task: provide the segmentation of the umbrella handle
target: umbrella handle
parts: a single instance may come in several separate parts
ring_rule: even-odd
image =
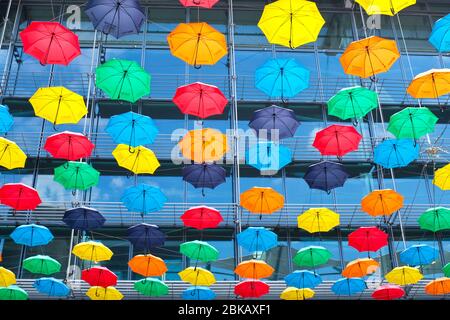
[[[133,154],[137,151],[135,150],[134,150],[130,145],[128,148],[129,153]]]
[[[64,169],[68,169],[69,165],[68,162],[65,162],[63,166]]]
[[[198,70],[201,69],[202,66],[201,65],[197,65],[195,62],[194,67],[194,68]]]
[[[75,196],[76,194],[76,190],[72,190],[72,195]]]
[[[57,127],[56,129],[56,124],[53,124],[53,129],[54,131],[58,131]]]
[[[359,122],[356,118],[352,121],[353,126],[356,127],[358,126]]]

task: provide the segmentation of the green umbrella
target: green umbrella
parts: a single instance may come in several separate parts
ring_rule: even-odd
[[[421,228],[429,231],[436,232],[443,230],[450,229],[450,209],[443,207],[434,207],[436,208],[431,208],[427,210],[419,217],[418,221]]]
[[[365,116],[369,112],[378,106],[378,98],[377,93],[364,87],[356,86],[342,89],[327,102],[328,110],[328,114],[335,116],[343,120],[361,118]]]
[[[180,245],[180,252],[186,256],[192,259],[201,261],[206,262],[214,261],[218,259],[219,251],[214,247],[206,242],[195,240],[196,241],[185,242]]]
[[[445,277],[450,277],[450,263],[448,263],[443,267],[442,271],[443,270]]]
[[[129,101],[133,103],[150,93],[150,86],[151,76],[140,66],[136,62],[132,61],[116,59],[112,59],[97,67],[96,72],[96,85],[108,95],[112,99]]]
[[[407,107],[391,116],[389,124],[387,130],[398,138],[408,138],[417,139],[425,135],[434,131],[435,125],[438,119],[428,108],[424,107],[419,108],[411,107]]]
[[[310,246],[303,248],[298,251],[293,259],[294,263],[298,265],[298,266],[315,267],[319,265],[325,264],[332,255],[330,251],[323,247],[317,246]]]
[[[28,294],[26,291],[15,285],[11,285],[7,287],[0,287],[0,300],[27,300],[28,298]]]
[[[61,264],[56,260],[46,255],[36,255],[23,260],[23,268],[32,273],[37,273],[41,274],[50,275],[61,271]]]
[[[159,297],[168,294],[169,289],[167,285],[165,283],[158,279],[152,278],[146,278],[141,280],[134,283],[134,289],[146,296],[157,297]]]
[[[72,189],[85,190],[93,186],[97,185],[99,180],[100,172],[96,170],[90,165],[86,163],[80,162],[70,161],[54,169],[54,180],[58,182],[64,186],[68,190]]]

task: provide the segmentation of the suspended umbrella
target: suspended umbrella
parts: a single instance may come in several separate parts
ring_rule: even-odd
[[[72,253],[80,259],[85,260],[97,262],[106,261],[110,260],[113,254],[111,250],[100,242],[94,241],[87,241],[76,244],[73,248]]]
[[[310,71],[294,59],[271,59],[255,70],[255,86],[261,91],[266,94],[271,98],[281,98],[282,101],[286,98],[292,98],[309,87],[310,75]]]
[[[387,0],[354,0],[365,10],[368,15],[383,15],[394,16],[402,10],[417,3],[416,0],[403,0],[399,1]]]
[[[116,274],[109,270],[108,268],[99,266],[95,266],[88,269],[83,270],[81,274],[81,280],[85,281],[91,286],[96,286],[105,288],[111,286],[116,286],[118,278]]]
[[[1,204],[7,205],[15,210],[34,210],[38,205],[42,203],[41,199],[37,191],[37,190],[22,183],[8,183],[3,185],[0,189],[0,200]]]
[[[292,154],[291,150],[287,147],[278,143],[275,143],[271,141],[261,141],[249,147],[245,155],[247,164],[261,171],[271,170],[272,171],[277,171],[288,165],[292,160]]]
[[[419,156],[420,147],[411,139],[387,139],[377,145],[374,149],[374,162],[379,165],[383,167],[388,169],[404,167],[408,166],[412,162],[418,158]]]
[[[217,228],[219,224],[223,221],[223,218],[219,211],[213,208],[205,206],[199,206],[197,207],[192,207],[186,211],[185,210],[184,214],[180,217],[183,222],[184,226],[191,227],[196,229],[201,230],[209,228]]]
[[[55,158],[64,159],[72,161],[81,159],[82,158],[89,158],[95,146],[86,136],[80,133],[73,132],[67,131],[59,133],[49,136],[46,140],[44,147],[44,149],[48,152]]]
[[[50,64],[67,65],[74,59],[81,54],[78,36],[67,28],[57,22],[42,22],[32,21],[24,30],[19,33],[23,44],[24,52],[34,57],[43,65]]]
[[[312,289],[308,288],[304,288],[300,289],[293,287],[286,287],[288,288],[284,289],[280,295],[280,298],[284,300],[305,300],[310,299],[314,297],[315,293]]]
[[[249,123],[249,127],[255,130],[258,136],[263,138],[266,133],[268,139],[272,139],[274,133],[277,139],[282,139],[292,137],[294,136],[296,131],[300,124],[293,110],[272,105],[272,106],[257,110],[253,112],[252,117]]]
[[[407,107],[391,116],[387,130],[391,133],[398,138],[405,138],[418,139],[423,136],[434,131],[438,119],[428,108],[424,107],[417,108],[413,107]]]
[[[440,52],[450,52],[450,13],[442,18],[435,22],[431,34],[429,38],[429,42]]]
[[[445,277],[450,277],[450,263],[447,263],[442,269],[444,273]]]
[[[159,227],[151,224],[141,223],[142,224],[135,225],[127,229],[127,238],[133,245],[137,249],[142,249],[147,250],[153,247],[163,246],[166,238],[165,234],[159,230]]]
[[[364,280],[359,278],[342,278],[338,280],[332,285],[331,290],[337,295],[344,295],[348,296],[357,294],[363,292],[367,287],[367,286]]]
[[[93,286],[89,288],[86,294],[91,300],[122,300],[123,298],[123,294],[118,290],[114,287],[111,286],[106,288]]]
[[[130,267],[132,271],[145,277],[156,276],[162,276],[168,270],[166,265],[164,261],[160,258],[150,254],[144,255],[136,255],[128,262],[128,266]]]
[[[86,190],[92,187],[97,185],[99,181],[100,172],[95,169],[89,164],[82,162],[69,161],[62,165],[54,169],[54,180],[62,185],[67,190]]]
[[[285,46],[293,49],[305,44],[316,41],[325,21],[321,15],[315,3],[310,1],[279,0],[272,3],[265,5],[263,13],[257,25],[263,32],[270,43]]]
[[[214,65],[224,56],[228,53],[225,36],[207,23],[203,22],[199,22],[197,23],[181,23],[168,35],[167,39],[171,53],[171,54],[198,69],[201,65]]]
[[[270,214],[283,208],[284,204],[284,197],[273,189],[269,187],[254,187],[241,193],[240,198],[240,205],[244,208],[248,210],[249,212],[259,214],[261,219],[261,214]]]
[[[348,235],[348,245],[354,248],[360,252],[368,251],[371,252],[375,252],[387,245],[388,234],[381,230],[376,227],[361,227]]]
[[[90,0],[86,6],[85,13],[91,21],[95,29],[100,31],[106,34],[110,34],[116,38],[119,38],[126,35],[137,34],[140,32],[142,25],[146,19],[144,11],[137,0]]]
[[[215,247],[204,241],[195,240],[193,241],[185,242],[180,245],[180,253],[193,260],[205,262],[205,263],[214,261],[218,260],[219,252]]]
[[[243,298],[258,298],[264,295],[269,293],[270,288],[269,285],[262,281],[256,280],[246,280],[237,284],[234,289],[234,293],[238,296],[242,297]]]
[[[186,7],[201,7],[211,9],[215,4],[219,2],[219,0],[179,0],[182,5]]]
[[[0,266],[0,287],[7,287],[16,283],[16,277],[14,273],[8,269],[5,268]]]
[[[15,228],[13,232],[10,235],[10,236],[16,244],[28,246],[33,247],[37,246],[46,245],[53,240],[54,236],[47,227],[41,225],[31,224],[21,225]]]
[[[63,281],[56,279],[52,277],[44,277],[36,280],[33,284],[33,286],[39,293],[46,294],[51,297],[63,297],[68,296],[71,290]]]
[[[342,164],[329,161],[322,161],[308,167],[303,178],[308,185],[312,189],[316,189],[326,191],[328,194],[333,189],[343,186],[349,175]]]
[[[366,276],[366,275],[374,273],[378,268],[379,267],[379,263],[375,260],[370,258],[363,258],[361,259],[356,259],[348,263],[342,272],[342,275],[347,278],[357,278]]]
[[[250,252],[267,251],[277,246],[278,242],[277,234],[263,227],[248,227],[247,229],[237,234],[237,240],[238,244]]]
[[[61,271],[61,263],[47,255],[36,255],[30,257],[23,260],[23,268],[31,273],[40,274],[50,275]]]
[[[442,95],[446,95],[450,93],[450,69],[431,69],[431,70],[418,74],[411,82],[406,91],[414,98],[419,99],[423,99],[427,98],[432,99],[439,99]]]
[[[438,278],[428,283],[425,287],[425,292],[430,295],[446,295],[450,293],[450,278],[444,277],[440,278]]]
[[[375,299],[378,300],[393,300],[402,298],[405,294],[405,291],[400,287],[396,285],[387,284],[381,286],[374,290],[371,296]]]
[[[190,287],[183,291],[182,296],[183,300],[211,300],[215,299],[216,295],[210,288],[202,286],[192,286],[194,287]]]
[[[243,278],[259,279],[264,278],[268,278],[273,274],[274,270],[271,266],[264,261],[260,260],[255,260],[253,259],[251,260],[244,261],[238,264],[234,270],[236,274]]]
[[[310,267],[314,268],[319,265],[326,264],[332,255],[330,251],[323,247],[319,246],[309,246],[301,249],[297,252],[293,259],[295,264],[301,267]]]
[[[443,167],[435,171],[434,176],[432,183],[438,187],[443,190],[450,190],[450,164],[448,164]]]
[[[332,125],[316,133],[315,139],[312,145],[323,155],[333,155],[341,157],[350,152],[357,150],[360,142],[362,138],[361,134],[358,133],[353,126]]]
[[[28,298],[28,294],[26,291],[15,285],[10,285],[12,286],[4,287],[0,287],[0,300],[27,300]]]
[[[378,107],[378,94],[372,90],[359,86],[341,89],[338,93],[328,100],[327,104],[328,108],[328,114],[339,118],[343,120],[363,118],[366,115],[372,110]]]
[[[401,57],[395,41],[376,36],[372,36],[367,38],[350,43],[342,55],[339,59],[345,73],[363,78],[373,77],[377,74],[389,71],[393,64]]]
[[[160,211],[168,200],[164,193],[157,187],[152,186],[145,184],[138,184],[138,185],[127,188],[122,195],[121,200],[127,209],[131,212],[139,212],[143,214]]]
[[[216,280],[213,274],[209,271],[200,267],[189,267],[178,273],[178,274],[181,280],[189,283],[195,286],[199,285],[200,286],[209,286],[215,283],[217,281]]]
[[[420,228],[434,232],[450,229],[450,209],[442,207],[434,207],[436,208],[431,208],[427,210],[420,216],[418,220]]]
[[[145,278],[134,283],[134,289],[140,293],[145,296],[154,297],[160,297],[168,294],[169,290],[169,287],[162,281],[158,279],[152,278]]]
[[[131,171],[135,174],[141,174],[145,173],[152,174],[161,166],[155,154],[152,150],[142,146],[134,147],[136,148],[123,144],[119,144],[112,152],[113,156],[116,160],[119,166]]]
[[[370,193],[364,197],[361,201],[361,209],[365,212],[374,217],[379,216],[388,216],[402,208],[404,199],[402,195],[391,189],[385,189],[381,190],[375,190]]]
[[[102,227],[106,221],[104,217],[100,212],[95,209],[87,207],[82,206],[66,210],[62,219],[64,223],[72,229],[83,231],[90,231]]]
[[[295,271],[287,275],[284,279],[288,287],[292,287],[300,289],[309,288],[314,288],[322,282],[322,278],[317,273],[306,270],[295,270]]]
[[[206,128],[204,129],[198,129],[189,131],[178,143],[180,149],[183,156],[184,157],[198,163],[201,163],[215,161],[222,159],[229,148],[226,135],[215,129]]]
[[[413,266],[421,266],[433,263],[439,255],[438,249],[422,244],[418,245],[414,245],[404,250],[400,254],[400,261],[406,264]]]
[[[8,106],[0,104],[0,134],[6,134],[12,127],[14,123],[14,119],[12,115],[10,114]]]
[[[0,137],[0,166],[4,167],[9,170],[17,168],[24,168],[27,156],[16,143],[12,141],[2,137]]]
[[[182,170],[182,174],[183,180],[189,183],[196,188],[208,188],[213,189],[226,181],[226,170],[222,167],[216,164],[200,163],[202,164],[192,164],[185,166]]]
[[[391,283],[402,286],[414,284],[421,280],[423,276],[417,268],[406,266],[398,267],[393,269],[385,275],[386,280]]]
[[[325,208],[310,208],[300,215],[299,215],[297,219],[298,223],[298,227],[311,233],[322,232],[327,232],[340,224],[339,214],[329,209]]]

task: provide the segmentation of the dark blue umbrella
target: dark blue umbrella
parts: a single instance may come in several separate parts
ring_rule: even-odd
[[[70,289],[65,283],[60,280],[56,279],[52,277],[42,277],[44,278],[37,279],[33,284],[33,285],[39,293],[47,294],[49,296],[59,296],[61,297],[66,296],[70,293]]]
[[[122,195],[121,200],[129,211],[134,212],[139,212],[143,214],[154,212],[161,210],[167,200],[167,198],[164,194],[159,188],[155,187],[145,184],[138,184],[137,186],[133,186],[126,189]]]
[[[374,162],[377,164],[389,169],[394,168],[404,167],[419,157],[420,147],[411,139],[389,139],[383,141],[374,148]]]
[[[226,181],[226,170],[222,167],[218,165],[214,164],[208,164],[204,163],[202,164],[193,164],[185,166],[182,171],[183,180],[191,184],[196,188],[208,188],[213,189]]]
[[[216,294],[210,288],[203,286],[194,286],[186,289],[182,294],[182,298],[186,300],[213,300],[216,296]]]
[[[337,295],[348,295],[348,296],[360,293],[364,291],[367,287],[367,286],[364,280],[360,278],[342,278],[338,280],[332,285],[331,290]]]
[[[292,273],[286,276],[284,279],[288,287],[294,287],[302,289],[303,288],[313,288],[320,284],[322,280],[320,276],[314,272],[313,272],[306,270],[297,270]]]
[[[142,249],[147,250],[152,247],[163,246],[166,238],[165,234],[160,231],[157,225],[142,223],[128,228],[127,233],[127,237],[130,242],[138,249]]]
[[[26,245],[31,247],[43,245],[47,245],[54,238],[51,232],[47,227],[39,225],[33,224],[23,225],[19,226],[12,232],[10,236],[16,244]]]
[[[293,110],[272,105],[272,106],[257,110],[253,114],[248,126],[255,130],[258,137],[267,137],[267,139],[271,139],[273,133],[278,132],[279,139],[293,137],[300,123],[299,123]]]
[[[106,34],[112,34],[116,39],[126,35],[139,33],[142,25],[146,18],[143,10],[138,0],[90,0],[86,7],[85,12],[93,24],[94,28]]]
[[[262,251],[266,251],[272,248],[277,246],[278,240],[277,234],[263,227],[250,227],[237,235],[237,240],[239,245],[251,252]]]
[[[433,263],[439,255],[439,250],[428,245],[420,244],[418,245],[414,245],[406,249],[400,253],[400,261],[411,266],[421,266]]]
[[[63,218],[63,222],[71,228],[77,230],[86,231],[93,230],[99,228],[104,224],[106,220],[100,212],[95,209],[87,207],[79,207],[66,210]]]
[[[343,186],[349,175],[341,164],[329,161],[323,161],[309,166],[303,178],[311,189],[317,189],[329,192],[333,189],[339,187]]]

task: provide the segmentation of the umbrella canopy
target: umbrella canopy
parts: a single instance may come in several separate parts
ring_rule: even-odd
[[[360,6],[364,8],[364,9],[368,15],[383,15],[394,16],[402,10],[417,3],[416,0],[403,0],[399,1],[385,0],[355,0]]]
[[[272,106],[257,110],[253,112],[252,117],[249,123],[249,127],[255,130],[257,135],[261,138],[267,136],[268,139],[272,139],[274,134],[277,139],[282,139],[292,137],[295,135],[296,131],[300,124],[293,110],[272,105]]]
[[[372,90],[359,86],[347,88],[342,89],[327,102],[328,110],[328,114],[339,118],[343,120],[361,118],[368,114],[372,110],[378,107],[378,94]]]
[[[137,249],[142,249],[147,250],[153,247],[163,246],[166,238],[164,233],[160,231],[157,225],[142,223],[141,224],[135,225],[127,229],[127,238],[133,245]]]
[[[262,281],[256,280],[246,280],[237,284],[234,289],[234,293],[238,296],[242,297],[243,298],[258,298],[268,293],[270,289],[269,285]]]
[[[201,286],[194,286],[186,289],[182,294],[182,298],[185,300],[211,300],[215,299],[216,295],[210,288]]]
[[[83,206],[70,209],[65,211],[63,219],[63,222],[72,229],[84,231],[90,231],[102,227],[106,221],[104,217],[100,212],[95,209]]]
[[[152,174],[161,166],[155,154],[152,150],[142,146],[134,147],[127,145],[123,144],[119,144],[112,152],[113,156],[116,160],[119,166],[131,171],[135,174],[141,174],[145,173]]]
[[[274,270],[271,266],[264,261],[260,260],[256,260],[252,259],[253,260],[244,261],[238,264],[234,270],[236,274],[243,278],[259,279],[264,278],[268,278],[273,274]]]
[[[384,189],[382,190],[375,190],[370,193],[364,197],[361,201],[361,209],[365,212],[372,216],[377,216],[390,215],[403,207],[403,201],[404,199],[402,195],[391,189]]]
[[[195,240],[188,242],[182,243],[180,246],[180,253],[181,253],[189,258],[198,261],[206,262],[205,263],[218,260],[219,252],[215,247],[204,241]]]
[[[198,129],[189,131],[179,142],[178,145],[183,156],[184,157],[198,163],[221,160],[229,148],[226,135],[215,129],[206,128],[204,129]]]
[[[393,300],[402,298],[405,294],[405,291],[400,287],[396,285],[387,284],[381,286],[374,290],[371,296],[376,300]]]
[[[0,203],[6,205],[16,210],[34,210],[38,205],[42,203],[41,199],[37,191],[37,190],[22,183],[8,183],[3,185],[0,189]]]
[[[218,87],[199,82],[194,83],[178,87],[172,100],[182,113],[192,115],[203,119],[214,115],[218,115],[222,114],[228,102],[227,99]]]
[[[106,261],[110,260],[113,254],[113,252],[107,247],[101,243],[96,241],[87,241],[79,243],[73,247],[72,253],[80,259],[85,260],[97,262]]]
[[[164,193],[157,187],[152,186],[145,184],[138,184],[138,185],[127,188],[122,195],[121,200],[126,207],[130,212],[139,212],[143,214],[160,211],[168,200]]]
[[[312,289],[308,288],[299,289],[294,287],[286,287],[288,288],[284,289],[280,295],[280,298],[284,300],[303,300],[310,299],[314,297],[315,293]]]
[[[367,275],[375,272],[378,268],[379,267],[379,263],[375,260],[370,258],[364,258],[360,259],[356,259],[348,263],[342,272],[342,275],[347,278],[363,277]]]
[[[14,273],[8,269],[5,268],[0,266],[0,287],[7,287],[16,283],[16,277]]]
[[[91,300],[122,300],[124,296],[121,292],[114,287],[110,286],[105,288],[97,286],[94,286],[89,288],[86,294]]]
[[[138,281],[134,283],[134,289],[140,293],[145,296],[154,297],[160,297],[168,294],[169,290],[169,287],[162,281],[158,279],[152,278],[146,278]]]
[[[36,58],[42,65],[51,64],[67,65],[74,59],[81,54],[78,36],[67,28],[57,22],[42,22],[32,21],[24,30],[19,33],[24,47],[24,52]]]
[[[97,185],[99,181],[100,172],[95,169],[89,164],[82,162],[69,161],[62,165],[54,169],[54,180],[64,186],[65,190],[86,190],[92,187]]]
[[[323,155],[333,155],[341,157],[350,152],[357,150],[362,137],[356,130],[353,126],[332,125],[318,132],[317,131],[313,145]]]
[[[321,15],[315,3],[310,1],[279,0],[272,3],[265,5],[263,13],[257,25],[263,32],[270,43],[285,46],[293,49],[305,44],[316,41],[325,21]]]
[[[168,35],[167,39],[171,53],[171,54],[187,63],[196,67],[203,65],[213,65],[219,61],[224,56],[228,53],[226,40],[224,35],[205,22],[200,22],[196,23],[181,23]]]
[[[427,245],[420,244],[418,245],[414,245],[404,250],[400,254],[400,261],[406,264],[413,266],[421,266],[433,263],[439,255],[439,251],[437,249]]]
[[[23,268],[28,271],[32,273],[50,275],[61,271],[61,263],[47,255],[36,255],[30,257],[23,260]]]
[[[47,87],[38,89],[29,100],[34,110],[36,116],[43,118],[55,125],[64,124],[77,124],[87,113],[87,108],[82,96],[61,86],[55,87]]]
[[[254,187],[241,193],[240,198],[240,205],[247,210],[252,213],[263,214],[270,214],[283,208],[284,204],[284,197],[273,189],[269,187]]]
[[[248,227],[247,229],[237,234],[237,240],[238,244],[247,250],[251,252],[263,251],[267,251],[272,248],[276,247],[278,244],[278,238],[277,234],[263,227]]]
[[[16,143],[12,141],[2,137],[0,137],[0,166],[4,167],[9,170],[17,168],[24,168],[27,157],[26,155]]]
[[[294,59],[271,59],[255,70],[255,87],[272,98],[281,98],[282,100],[286,98],[292,98],[309,87],[310,75],[310,71]]]
[[[444,274],[446,277],[450,277],[450,263],[447,263],[442,269],[444,273]]]
[[[86,282],[91,286],[97,286],[101,287],[116,286],[118,278],[116,274],[109,270],[108,268],[99,266],[95,266],[88,269],[83,270],[81,274],[81,279]]]
[[[425,287],[425,292],[430,295],[446,295],[450,293],[450,278],[443,277],[430,281]]]
[[[200,267],[189,267],[178,273],[178,274],[181,280],[189,283],[195,286],[199,285],[200,286],[209,286],[215,283],[217,281],[216,280],[213,274],[209,271]]]
[[[427,210],[420,216],[418,220],[420,228],[434,232],[450,229],[450,209],[442,207],[434,207],[436,208],[431,208]]]
[[[159,131],[152,118],[147,116],[136,113],[130,111],[122,114],[112,116],[108,122],[105,130],[109,133],[115,143],[120,144],[126,144],[132,147],[153,143]]]
[[[340,224],[339,214],[329,209],[325,208],[310,208],[300,215],[299,215],[297,219],[298,223],[298,227],[311,233],[320,232],[327,232]]]
[[[374,149],[374,162],[379,165],[383,167],[388,169],[404,167],[408,165],[419,157],[420,147],[411,139],[387,139],[377,145]]]
[[[156,276],[162,276],[168,270],[166,265],[164,261],[160,258],[150,254],[144,255],[136,255],[128,262],[128,266],[130,267],[132,271],[145,277]]]
[[[311,189],[316,189],[325,191],[329,193],[333,189],[343,186],[349,175],[342,164],[329,161],[322,161],[308,167],[303,177],[305,181]]]
[[[331,290],[337,295],[346,295],[348,296],[357,294],[363,292],[367,287],[367,286],[364,280],[359,278],[342,278],[338,280],[332,285]]]
[[[191,227],[196,229],[201,230],[209,228],[217,228],[219,224],[223,221],[223,218],[219,211],[213,208],[205,206],[199,206],[195,207],[192,207],[183,213],[184,214],[180,217],[183,222],[184,226]]]
[[[450,93],[450,69],[431,69],[431,70],[418,74],[411,82],[406,91],[414,98],[421,99],[428,98],[433,99]]]
[[[0,300],[27,300],[28,298],[28,294],[26,291],[15,285],[10,285],[12,286],[4,287],[0,287]]]
[[[292,160],[292,154],[291,150],[287,147],[283,145],[269,141],[261,141],[249,147],[246,153],[246,163],[255,168],[262,171],[268,170],[277,171],[288,165]]]
[[[16,227],[10,236],[16,244],[18,244],[32,247],[37,246],[46,245],[53,240],[54,237],[50,230],[46,227],[41,225],[31,224],[23,225]]]
[[[450,52],[450,13],[442,18],[435,22],[430,36],[429,41],[439,52]]]
[[[448,164],[443,167],[436,170],[434,174],[433,183],[435,185],[441,189],[444,190],[450,190],[450,164]]]
[[[293,259],[295,264],[301,267],[311,267],[315,268],[317,266],[327,263],[329,259],[332,255],[330,251],[323,247],[319,246],[309,246],[301,249],[297,252]]]
[[[387,72],[400,57],[400,53],[394,40],[385,39],[377,36],[373,36],[350,43],[342,55],[339,59],[345,73],[363,78],[367,78],[383,72]]]
[[[437,123],[438,119],[428,108],[424,107],[407,107],[391,116],[387,130],[398,138],[405,138],[418,139],[423,136],[434,131],[435,125]]]
[[[219,0],[179,0],[182,5],[186,7],[201,7],[211,9],[215,4],[219,2]]]
[[[385,275],[386,280],[391,283],[402,286],[414,284],[421,280],[423,276],[417,268],[406,266],[398,267],[393,269]]]
[[[189,183],[196,188],[208,188],[213,189],[226,181],[226,170],[222,167],[216,164],[211,164],[204,163],[200,164],[191,164],[183,167],[182,172],[183,180]]]
[[[46,140],[44,147],[44,149],[48,152],[55,158],[64,159],[72,161],[81,159],[82,158],[89,158],[95,146],[85,135],[75,132],[66,131],[49,136]]]
[[[8,132],[12,127],[14,123],[14,119],[12,115],[10,114],[8,106],[0,104],[0,134],[4,134]]]
[[[56,279],[52,277],[45,277],[38,279],[33,283],[33,287],[40,293],[45,294],[52,297],[52,296],[57,297],[63,297],[68,296],[71,290],[70,289],[63,281]]]
[[[322,282],[322,278],[317,273],[306,270],[295,270],[295,271],[287,275],[284,279],[288,287],[292,287],[300,289],[307,288],[314,288]]]
[[[144,11],[137,0],[90,0],[86,6],[85,12],[93,24],[94,28],[106,34],[110,34],[116,38],[132,34],[138,34],[146,18]]]
[[[348,235],[348,245],[354,248],[360,252],[369,251],[375,252],[387,245],[388,234],[381,230],[376,227],[361,227]]]

